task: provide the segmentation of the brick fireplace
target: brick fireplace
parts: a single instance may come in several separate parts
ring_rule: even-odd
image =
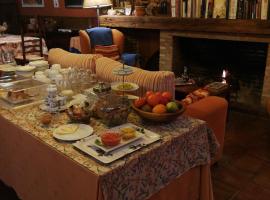
[[[188,62],[183,62],[186,58],[183,52],[185,49],[181,48],[181,43],[179,46],[179,38],[188,40],[192,39],[201,41],[205,40],[206,42],[213,43],[213,40],[224,45],[225,42],[232,43],[232,45],[238,46],[238,48],[243,50],[247,50],[246,48],[254,49],[254,52],[249,52],[256,56],[256,63],[252,72],[249,70],[245,70],[242,66],[241,72],[240,72],[231,75],[235,77],[239,88],[237,94],[233,94],[232,97],[237,96],[235,100],[245,104],[259,104],[259,107],[264,107],[266,99],[270,98],[270,50],[269,41],[266,41],[263,39],[246,36],[245,37],[241,36],[226,34],[228,35],[214,34],[208,34],[174,31],[160,31],[160,53],[159,70],[167,70],[174,71],[177,75],[183,69],[178,69],[183,67]],[[221,64],[213,71],[215,71],[221,75],[222,69],[228,67]],[[239,76],[243,77],[241,74],[242,73],[247,77],[242,80]],[[249,57],[247,51],[246,56],[247,60]],[[192,66],[187,66],[192,70]],[[250,82],[249,79],[254,79]]]

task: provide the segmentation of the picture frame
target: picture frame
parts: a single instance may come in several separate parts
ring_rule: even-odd
[[[83,6],[83,0],[65,0],[65,7],[70,8],[82,8]]]
[[[44,7],[44,0],[23,0],[21,1],[22,3],[22,7]]]
[[[55,8],[59,8],[59,0],[53,0],[53,7]]]

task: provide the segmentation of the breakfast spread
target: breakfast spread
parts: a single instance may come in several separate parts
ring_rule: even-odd
[[[80,125],[72,124],[66,124],[68,125],[64,125],[57,128],[56,131],[57,134],[62,135],[72,134],[76,132],[78,130],[79,126]]]

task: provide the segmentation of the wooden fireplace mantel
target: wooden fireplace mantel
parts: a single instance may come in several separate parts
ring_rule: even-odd
[[[110,16],[104,15],[99,17],[101,25],[111,27],[131,28],[140,29],[153,29],[173,31],[181,31],[194,32],[209,33],[234,34],[255,35],[259,37],[266,37],[270,36],[270,21],[266,20],[243,20],[213,19],[200,19],[188,18],[184,19],[182,18],[178,18],[155,16],[144,16],[140,17],[134,16]]]

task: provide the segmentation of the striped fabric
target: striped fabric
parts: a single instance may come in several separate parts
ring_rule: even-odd
[[[123,65],[119,62],[106,57],[102,57],[98,55],[92,54],[77,54],[71,53],[61,49],[51,49],[49,52],[49,64],[61,64],[62,67],[82,67],[89,68],[96,72],[97,78],[102,81],[111,82],[122,81],[122,76],[118,76],[113,74],[113,69],[121,67]],[[133,94],[141,96],[144,95],[145,92],[149,90],[156,91],[168,91],[174,94],[174,81],[175,77],[173,72],[167,71],[149,71],[134,67],[133,66],[134,73],[125,77],[125,81],[131,82],[135,83],[139,85],[139,89]]]
[[[79,54],[71,53],[59,48],[55,48],[50,50],[48,56],[48,60],[50,65],[55,64],[61,64],[61,67],[64,68],[72,67],[87,68],[94,72],[95,72],[96,66],[96,62],[95,62],[97,58],[102,57],[101,55],[91,54]]]
[[[95,48],[95,54],[100,54],[104,56],[105,57],[111,58],[111,59],[115,60],[119,60],[120,58],[119,51],[117,45],[101,46],[103,45],[96,45]]]
[[[125,77],[125,81],[131,82],[135,83],[139,85],[139,90],[134,94],[141,96],[147,91],[149,90],[156,91],[168,91],[174,94],[174,81],[175,77],[173,72],[167,71],[149,71],[134,67],[133,66],[134,73]],[[120,81],[122,80],[122,76],[118,76],[113,74],[113,69],[118,68],[122,66],[120,62],[112,60],[108,58],[104,57],[103,57],[96,60],[96,72],[98,79],[109,82],[113,82]]]

